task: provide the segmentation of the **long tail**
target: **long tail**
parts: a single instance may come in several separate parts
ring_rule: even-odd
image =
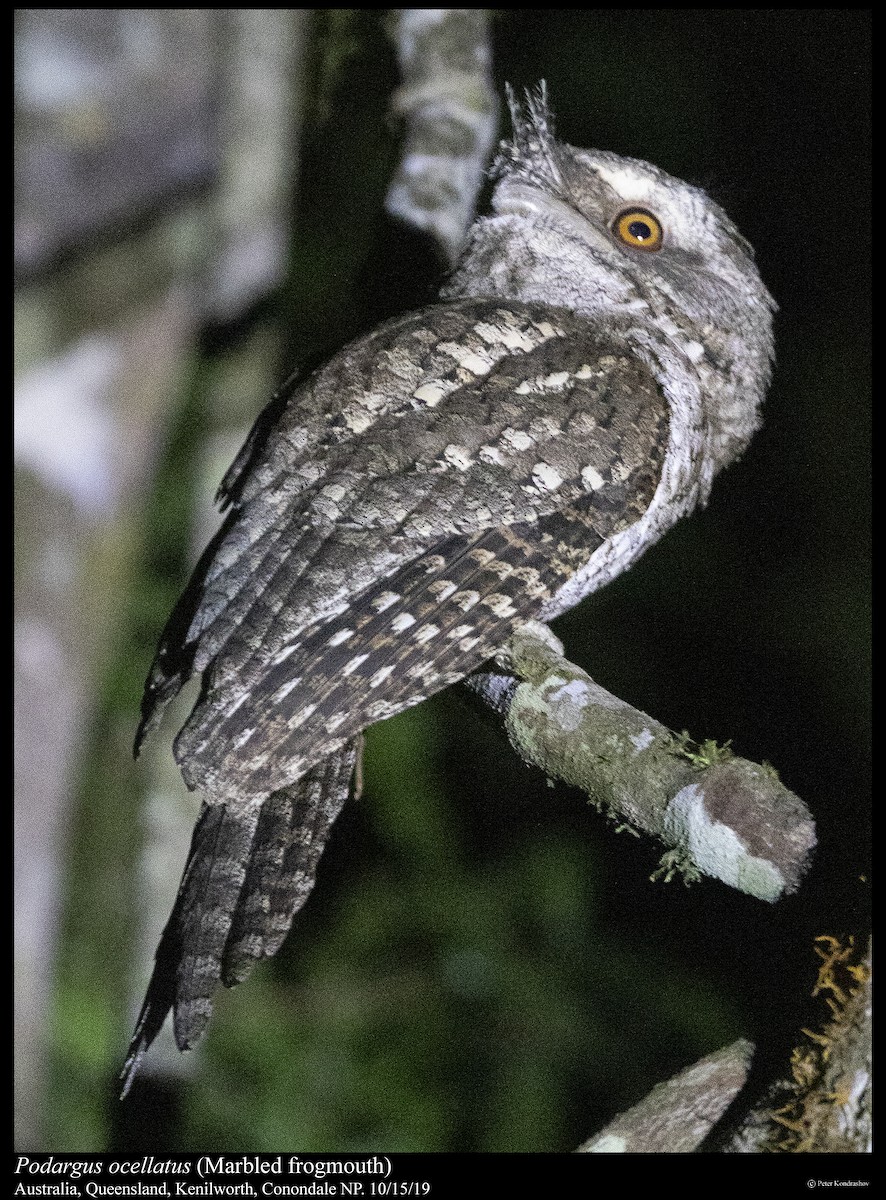
[[[190,853],[174,907],[155,955],[155,965],[121,1076],[121,1098],[126,1097],[144,1056],[172,1009],[176,1042],[181,1051],[194,1047],[211,1017],[213,995],[220,980],[228,988],[245,980],[257,961],[276,953],[313,886],[317,865],[332,825],[346,801],[360,742],[356,739],[319,763],[294,784],[273,793],[262,801],[244,809],[205,803],[193,835]]]

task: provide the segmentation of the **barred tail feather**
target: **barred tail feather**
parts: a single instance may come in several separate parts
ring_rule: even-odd
[[[253,852],[231,926],[223,957],[222,980],[227,987],[244,981],[259,958],[273,956],[282,944],[294,918],[313,888],[317,866],[332,825],[346,801],[357,755],[358,739],[353,740],[308,771],[297,783],[272,794],[262,808]]]
[[[317,866],[330,830],[347,797],[357,755],[358,739],[353,740],[309,770],[299,781],[242,810],[219,804],[205,804],[193,835],[189,856],[173,911],[158,946],[155,965],[121,1076],[123,1098],[127,1095],[146,1052],[172,1009],[175,1039],[180,1051],[194,1047],[211,1017],[213,995],[220,980],[229,987],[243,981],[260,958],[273,956],[283,942],[296,912],[303,906],[314,884]]]
[[[211,1016],[213,995],[220,978],[223,955],[231,925],[251,859],[261,848],[254,845],[263,803],[241,811],[220,805],[207,806],[200,820],[202,851],[194,856],[183,881],[184,902],[181,917],[181,956],[177,965],[173,1020],[176,1043],[180,1050],[191,1049],[200,1038]]]

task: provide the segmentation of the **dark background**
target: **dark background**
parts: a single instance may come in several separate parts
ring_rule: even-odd
[[[549,786],[450,692],[369,732],[365,796],[345,809],[321,865],[317,887],[279,957],[219,1002],[199,1072],[180,1086],[142,1082],[122,1109],[112,1097],[115,1064],[92,1060],[62,1036],[56,1057],[53,1137],[58,1147],[78,1148],[78,1127],[104,1130],[93,1150],[569,1150],[667,1076],[739,1035],[758,1042],[758,1080],[783,1070],[800,1028],[823,1017],[809,995],[815,976],[814,936],[866,937],[869,791],[869,305],[869,15],[864,10],[536,10],[496,11],[492,23],[495,78],[522,88],[545,78],[562,139],[645,159],[710,191],[755,247],[762,276],[777,300],[777,366],[761,430],[744,460],[716,482],[709,507],[670,533],[630,573],[555,623],[570,656],[606,688],[677,730],[731,744],[745,758],[769,761],[816,815],[820,848],[800,894],[771,907],[709,880],[691,888],[648,882],[662,849],[613,830],[576,792]],[[392,52],[374,12],[353,9],[347,29],[347,67],[331,85],[322,48],[345,34],[327,14],[319,13],[290,282],[273,304],[299,359],[322,355],[387,313],[422,301],[432,259],[378,216],[398,146],[387,105],[397,81]],[[113,701],[137,714],[138,688],[165,614],[160,604],[140,617],[121,676],[134,682]],[[207,353],[248,334],[249,321],[207,331]],[[171,592],[184,583],[183,553],[167,553],[161,564]],[[199,423],[185,421],[168,453],[184,455]],[[121,1060],[129,1013],[118,1012]],[[168,520],[152,541],[166,546]],[[67,903],[77,905],[76,871]]]

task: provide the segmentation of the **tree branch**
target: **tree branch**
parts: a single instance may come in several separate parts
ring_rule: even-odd
[[[824,995],[831,1017],[817,1030],[802,1030],[803,1040],[791,1053],[789,1077],[771,1086],[763,1100],[753,1108],[724,1147],[724,1152],[749,1153],[772,1150],[795,1153],[863,1153],[871,1151],[872,1119],[872,946],[861,961],[851,937],[845,946],[835,937],[817,937],[815,949],[822,961],[812,995]]]
[[[449,265],[454,265],[466,232],[474,218],[476,201],[495,137],[497,125],[497,101],[491,78],[488,17],[484,9],[406,9],[393,11],[391,35],[396,44],[403,82],[392,100],[392,109],[406,120],[406,134],[402,155],[386,199],[387,211],[415,229],[426,232],[437,241]]]
[[[596,805],[632,828],[651,834],[670,847],[658,872],[668,878],[680,871],[689,881],[704,873],[763,900],[774,901],[798,888],[816,841],[814,823],[804,803],[781,783],[771,767],[757,765],[709,742],[697,746],[601,688],[583,670],[563,658],[563,646],[545,625],[533,621],[516,632],[507,650],[497,660],[504,672],[478,672],[466,682],[498,715],[517,754],[549,775],[584,790]]]
[[[579,1152],[602,1153],[686,1153],[695,1151],[744,1086],[754,1049],[753,1043],[741,1039],[707,1056],[666,1082],[658,1085],[638,1104],[615,1118],[610,1124],[579,1147]]]

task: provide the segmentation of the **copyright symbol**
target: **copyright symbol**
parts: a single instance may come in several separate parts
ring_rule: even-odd
[[[810,1179],[807,1182],[807,1187],[810,1188],[815,1188],[816,1184],[816,1180]]]

